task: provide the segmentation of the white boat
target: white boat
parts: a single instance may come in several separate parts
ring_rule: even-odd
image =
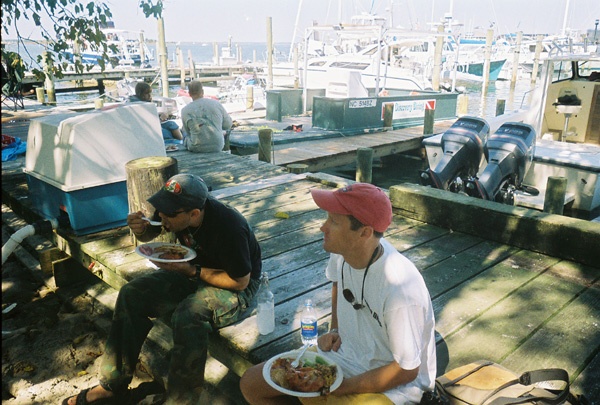
[[[585,212],[583,216],[593,218],[600,214],[600,54],[560,54],[550,56],[544,60],[540,79],[532,94],[529,109],[506,114],[487,120],[489,127],[489,136],[498,135],[504,136],[501,130],[502,126],[515,124],[516,127],[529,128],[535,135],[534,143],[527,170],[522,174],[522,188],[514,185],[507,185],[513,188],[514,204],[542,210],[548,179],[552,176],[567,178],[565,201],[575,212]],[[444,133],[425,139],[424,144],[426,148],[430,170],[443,172],[438,165],[445,155],[443,144]],[[447,170],[441,183],[451,185],[455,191],[468,193],[469,179],[458,179]],[[493,162],[482,159],[477,173],[472,180],[479,181],[486,169]],[[536,196],[531,190],[540,191]]]
[[[359,74],[364,87],[380,90],[384,89],[425,90],[432,90],[431,82],[427,79],[422,65],[416,62],[410,66],[405,65],[401,66],[391,64],[387,61],[385,48],[379,44],[371,44],[363,47],[359,52],[345,53],[310,58],[304,65],[299,67],[297,76],[294,64],[287,62],[275,64],[273,70],[274,81],[276,85],[289,85],[298,77],[300,86],[309,89],[327,89],[331,83],[339,81],[340,76],[346,76],[350,73],[355,72]]]
[[[228,81],[216,87],[208,86],[204,86],[204,96],[218,100],[223,106],[228,113],[240,112],[249,110],[250,109],[255,110],[266,109],[266,81],[254,74],[247,73],[237,76],[232,82]],[[252,95],[252,101],[248,100],[248,95]]]
[[[110,63],[113,67],[140,66],[147,66],[154,58],[153,54],[143,39],[143,32],[115,29],[113,24],[109,24],[108,27],[101,29],[106,38],[106,43],[108,47],[106,52]],[[102,58],[102,49],[95,49],[86,42],[79,44],[79,51],[74,46],[64,51],[64,55],[72,64],[78,56],[83,64],[92,65],[97,65]]]

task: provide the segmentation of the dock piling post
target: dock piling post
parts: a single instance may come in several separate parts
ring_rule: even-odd
[[[54,79],[52,71],[52,62],[49,58],[48,52],[43,52],[43,70],[45,74],[45,82],[44,84],[47,96],[48,104],[56,104],[56,100]]]
[[[155,210],[151,204],[147,202],[147,199],[163,187],[166,181],[171,177],[178,174],[178,163],[176,159],[171,157],[150,156],[136,159],[130,161],[125,164],[126,174],[126,182],[129,208],[129,212],[134,212],[141,211],[151,216]],[[160,235],[153,241],[169,242],[171,243],[175,241],[175,237],[173,233],[170,232]],[[134,245],[138,245],[137,239],[131,234]]]
[[[505,111],[505,106],[506,100],[502,99],[498,99],[496,103],[496,116],[503,115]]]
[[[254,94],[253,96],[254,90],[254,86],[252,85],[247,85],[246,88],[246,111],[253,111],[254,109]]]
[[[42,87],[37,87],[36,90],[36,97],[38,102],[42,104],[45,104],[46,100],[45,99],[45,95],[44,88]]]
[[[190,72],[190,79],[192,80],[196,79],[195,64],[193,60],[191,50],[188,50],[188,60]]]
[[[545,213],[563,215],[567,183],[567,178],[559,176],[552,176],[548,177],[543,210]]]
[[[181,89],[185,89],[185,84],[186,72],[184,60],[183,53],[180,47],[178,46],[177,45],[176,51],[180,73],[180,85]]]
[[[357,159],[356,182],[372,183],[372,166],[373,156],[374,152],[372,148],[357,148]]]
[[[306,172],[308,168],[308,165],[304,164],[290,164],[286,166],[288,170],[288,172],[295,174],[301,174]]]
[[[511,89],[515,89],[519,69],[519,65],[520,51],[522,39],[522,31],[517,32],[517,37],[513,55],[513,60],[511,80]]]
[[[263,162],[272,163],[271,155],[272,151],[272,137],[273,131],[269,128],[263,128],[258,131],[259,142],[258,159]]]
[[[393,121],[394,103],[386,103],[384,106],[384,130],[393,130]]]
[[[460,117],[464,116],[468,114],[468,95],[463,93],[464,94],[459,94],[457,100],[457,116]]]
[[[435,109],[427,109],[425,110],[424,121],[423,134],[428,135],[433,134],[434,129],[434,125]]]

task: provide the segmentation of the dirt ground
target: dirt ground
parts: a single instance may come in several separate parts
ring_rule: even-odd
[[[19,261],[13,253],[2,267],[2,405],[61,404],[64,398],[75,395],[83,389],[97,385],[97,377],[105,341],[111,322],[112,312],[88,294],[90,280],[54,289],[54,280],[41,272],[38,261],[35,269],[23,263],[24,249],[20,248]],[[130,386],[133,398],[126,404],[145,404],[153,395],[164,391],[167,354],[148,343],[143,348],[136,375]],[[229,374],[223,366],[209,358],[206,378],[213,384],[205,389],[199,403],[225,405],[246,403],[240,397],[238,386],[240,378],[217,380],[216,375]],[[149,369],[158,377],[154,380]]]

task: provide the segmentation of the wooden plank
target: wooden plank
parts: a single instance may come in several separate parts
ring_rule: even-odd
[[[600,246],[600,225],[594,222],[558,215],[547,214],[524,208],[510,206],[437,189],[407,183],[390,187],[390,197],[393,205],[399,213],[408,217],[454,230],[479,236],[488,239],[590,265],[597,265],[598,261],[597,247]]]
[[[445,234],[426,243],[412,248],[404,253],[406,257],[410,259],[419,269],[423,269],[443,261],[464,250],[481,242],[481,239],[467,234],[455,233]]]
[[[583,290],[578,283],[558,279],[546,271],[538,275],[530,269],[520,267],[511,271],[505,266],[506,273],[499,278],[493,281],[494,288],[485,288],[486,302],[490,303],[491,296],[496,296],[496,303],[486,309],[486,303],[476,302],[470,299],[461,306],[468,304],[478,313],[469,317],[476,318],[451,334],[443,333],[450,357],[448,367],[451,368],[483,358],[500,363],[523,344],[528,337],[560,312],[562,307],[566,305]],[[538,346],[543,353],[539,356],[549,356],[555,350],[553,345]],[[507,294],[504,298],[498,293],[499,285]],[[533,346],[527,350],[527,357],[532,356]],[[441,331],[446,325],[437,324],[437,330]],[[510,293],[503,288],[501,284],[511,288]],[[596,294],[595,301],[597,307],[600,296]],[[518,287],[515,281],[524,275],[525,279],[520,279]],[[521,356],[519,365],[523,366],[523,356]],[[560,358],[570,357],[560,353]],[[596,334],[597,326],[592,328]],[[445,314],[450,308],[444,308]],[[473,285],[468,290],[473,291]],[[444,319],[443,313],[439,318]],[[462,295],[460,300],[466,299]],[[598,323],[598,316],[594,320]],[[530,280],[525,280],[530,276]]]
[[[520,249],[490,241],[483,241],[467,249],[450,256],[445,260],[428,267],[421,269],[423,276],[432,298],[432,300],[451,290],[460,283],[478,276],[481,272],[506,259],[510,256],[516,253]]]
[[[588,363],[586,368],[579,374],[573,382],[570,389],[573,394],[582,394],[590,401],[595,398],[600,398],[600,385],[598,382],[598,377],[600,374],[600,351],[597,351],[592,360]]]
[[[584,365],[588,364],[589,358],[593,358],[600,351],[600,335],[598,326],[600,322],[600,315],[598,309],[600,305],[600,288],[588,288],[572,302],[570,302],[545,324],[528,340],[504,360],[502,364],[518,372],[541,368],[562,368],[568,371],[572,380],[578,377]],[[585,370],[588,378],[593,377],[594,368],[598,371],[598,365],[592,365],[591,370]],[[598,384],[598,374],[595,373],[595,383]]]
[[[464,273],[456,272],[447,278],[447,282],[451,289],[433,300],[433,304],[436,317],[436,330],[446,339],[459,330],[472,320],[477,318],[487,310],[511,294],[522,285],[536,277],[550,266],[556,263],[558,259],[545,256],[525,251],[520,251],[499,263],[481,272],[474,279],[472,272]],[[433,291],[437,292],[434,285]]]

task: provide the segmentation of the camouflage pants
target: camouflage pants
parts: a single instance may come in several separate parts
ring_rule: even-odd
[[[237,321],[249,306],[260,285],[259,280],[251,280],[249,285],[244,291],[238,292],[212,287],[200,281],[192,281],[177,273],[161,270],[157,270],[134,279],[122,287],[117,298],[113,319],[102,360],[100,382],[103,387],[114,392],[122,391],[131,382],[141,348],[153,324],[150,318],[170,318],[174,342],[169,367],[168,391],[170,395],[190,393],[196,388],[201,388],[203,384],[209,334],[213,329],[222,327]]]

